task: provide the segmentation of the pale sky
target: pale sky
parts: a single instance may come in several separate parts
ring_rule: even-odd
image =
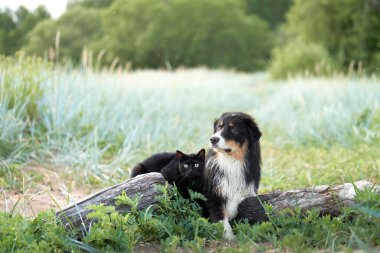
[[[9,9],[15,10],[21,5],[25,7],[30,10],[34,10],[35,9],[40,5],[44,5],[45,7],[53,18],[57,18],[65,11],[67,3],[68,0],[0,0],[0,8],[3,9],[6,7],[11,8]]]

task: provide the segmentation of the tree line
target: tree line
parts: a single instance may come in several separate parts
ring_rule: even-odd
[[[121,66],[127,65],[136,68],[167,68],[205,66],[213,68],[225,67],[245,71],[255,71],[268,69],[274,77],[282,78],[289,74],[308,71],[314,74],[327,74],[351,67],[364,69],[369,73],[379,71],[380,59],[380,0],[338,0],[334,1],[316,0],[180,0],[71,0],[65,13],[56,20],[52,20],[48,12],[42,6],[33,12],[21,7],[14,13],[4,9],[0,13],[0,54],[11,55],[20,50],[32,55],[38,55],[62,63],[81,64],[84,50],[95,66],[115,64]]]

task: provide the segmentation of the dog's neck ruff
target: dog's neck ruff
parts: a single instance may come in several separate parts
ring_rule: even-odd
[[[228,155],[222,153],[218,153],[209,159],[207,163],[207,167],[214,170],[218,170],[214,179],[215,190],[217,194],[229,200],[233,200],[239,202],[248,197],[256,195],[255,191],[255,187],[254,182],[247,184],[246,175],[245,171],[247,170],[244,161],[238,160]]]

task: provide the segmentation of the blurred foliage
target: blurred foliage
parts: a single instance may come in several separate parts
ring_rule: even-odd
[[[4,189],[22,189],[23,185],[23,182],[24,176],[21,170],[19,165],[13,164],[5,164],[7,163],[1,161],[6,154],[13,148],[13,147],[9,145],[13,143],[6,143],[4,140],[3,142],[0,138],[0,184],[3,188]],[[5,150],[8,148],[10,150]]]
[[[162,1],[153,3],[149,0],[141,1],[131,1],[117,0],[107,11],[104,18],[104,27],[110,27],[114,29],[106,29],[106,36],[102,46],[110,51],[109,60],[119,56],[121,62],[131,62],[138,67],[160,68],[169,65],[175,67],[183,65],[190,67],[204,65],[211,67],[230,67],[242,70],[255,70],[264,68],[268,59],[272,43],[271,33],[266,22],[254,15],[245,14],[245,4],[240,1],[222,1],[216,0],[212,1],[198,0],[192,1],[180,0]]]
[[[21,54],[18,58],[0,56],[0,95],[1,107],[5,106],[6,110],[15,110],[17,115],[28,122],[32,122],[38,119],[39,115],[38,107],[39,105],[39,101],[43,95],[43,89],[41,85],[45,81],[44,70],[49,70],[49,64],[39,58],[25,57]]]
[[[287,15],[287,22],[284,29],[287,37],[287,44],[297,43],[298,40],[302,40],[307,44],[311,43],[320,45],[327,51],[331,58],[334,58],[341,70],[348,69],[349,66],[355,64],[355,68],[360,70],[364,66],[368,73],[379,72],[380,36],[380,2],[376,0],[342,0],[336,1],[316,0],[312,1],[300,0],[296,0],[294,4],[290,9]],[[281,57],[275,57],[286,53],[288,57],[293,57],[287,53],[290,46],[284,44],[275,54],[273,65],[281,65],[277,61],[282,61]],[[303,50],[302,46],[299,50],[295,48],[294,55],[298,55]],[[280,54],[279,50],[286,51]],[[287,72],[286,68],[281,72]],[[271,74],[278,76],[276,72]]]
[[[87,7],[100,8],[104,8],[109,6],[115,1],[113,0],[69,0],[67,5],[68,9],[79,6],[82,7]]]
[[[285,21],[285,15],[287,11],[293,2],[293,0],[246,0],[247,4],[248,12],[257,15],[261,18],[268,22],[273,29]]]
[[[4,10],[6,11],[0,12],[0,50],[1,54],[10,54],[14,52],[14,48],[11,33],[15,28],[15,22],[14,24],[12,17],[12,13],[8,10]]]
[[[40,6],[36,10],[32,12],[28,11],[25,7],[21,6],[13,14],[10,10],[6,9],[2,11],[0,9],[0,54],[7,55],[11,55],[21,48],[26,42],[26,37],[27,33],[31,30],[41,21],[50,18],[49,14],[44,7]]]
[[[269,70],[273,78],[286,78],[294,75],[317,76],[323,75],[324,76],[332,75],[334,70],[336,69],[335,64],[333,60],[323,45],[314,43],[306,43],[301,40],[297,40],[287,44],[282,48],[275,48],[273,51],[273,58]]]
[[[273,77],[280,78],[305,72],[315,75],[330,75],[336,72],[356,71],[367,74],[379,73],[380,59],[380,0],[339,0],[335,1],[317,0],[236,0],[196,0],[192,1],[180,0],[155,1],[149,0],[70,0],[66,11],[58,20],[50,20],[49,15],[43,7],[39,7],[33,13],[21,6],[14,14],[8,9],[0,11],[0,54],[10,55],[21,49],[28,53],[43,56],[57,63],[71,63],[75,65],[94,66],[98,69],[102,66],[144,68],[167,68],[205,66],[212,68],[226,67],[246,71],[255,71],[264,69],[269,66]]]
[[[272,46],[273,37],[268,24],[256,15],[247,13],[247,6],[244,1],[218,0],[209,1],[201,0],[190,1],[180,0],[158,1],[145,0],[141,1],[123,0],[115,0],[110,7],[106,8],[112,1],[100,0],[95,2],[89,1],[72,1],[67,12],[62,15],[57,21],[42,22],[30,33],[29,42],[24,48],[28,53],[42,55],[51,47],[50,59],[56,59],[56,33],[60,31],[59,57],[71,59],[78,63],[81,57],[81,53],[84,47],[91,49],[100,62],[105,51],[104,63],[110,64],[114,61],[120,64],[131,63],[133,67],[144,68],[155,68],[185,66],[190,67],[204,65],[211,67],[229,67],[241,70],[254,70],[263,69],[267,64]]]
[[[41,55],[46,55],[46,50],[49,49],[49,59],[54,60],[61,58],[66,61],[72,60],[77,63],[80,61],[83,48],[90,45],[92,42],[97,40],[101,35],[101,24],[98,11],[91,8],[87,8],[73,7],[62,15],[57,21],[51,20],[42,22],[36,26],[34,30],[29,35],[29,43],[23,48],[27,53]]]

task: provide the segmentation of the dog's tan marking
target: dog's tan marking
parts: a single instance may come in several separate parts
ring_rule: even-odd
[[[228,126],[232,128],[235,126],[232,122],[229,122]]]
[[[227,155],[231,156],[237,160],[242,161],[244,161],[245,155],[247,151],[247,145],[246,141],[241,147],[238,142],[233,141],[229,140],[231,141],[227,141],[226,143],[230,148],[231,146],[232,151],[229,153],[225,153],[225,155]]]

